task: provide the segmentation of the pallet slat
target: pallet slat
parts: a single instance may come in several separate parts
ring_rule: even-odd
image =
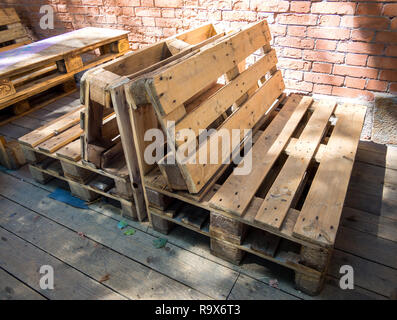
[[[79,108],[62,116],[39,128],[33,131],[22,137],[17,140],[21,143],[33,148],[54,136],[79,123],[80,121],[80,114],[84,107],[80,106]]]
[[[335,113],[338,119],[336,125],[327,145],[325,152],[298,219],[293,232],[294,236],[325,245],[330,247],[334,244],[341,214],[352,169],[366,111],[366,107],[362,106],[346,104],[338,107]]]
[[[315,110],[304,129],[300,137],[295,145],[293,153],[289,155],[287,160],[268,193],[255,219],[256,222],[263,223],[278,229],[280,228],[296,194],[304,179],[304,176],[310,162],[325,132],[330,117],[336,107],[336,103],[332,101],[322,101],[315,104]]]
[[[290,97],[285,105],[276,117],[254,145],[248,157],[252,156],[252,171],[247,175],[230,175],[229,177],[210,201],[211,206],[227,212],[241,216],[244,213],[253,197],[283,149],[308,108],[312,104],[312,99],[308,97],[303,98],[297,95]]]

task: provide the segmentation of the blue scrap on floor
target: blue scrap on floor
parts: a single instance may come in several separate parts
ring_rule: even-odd
[[[60,188],[57,188],[54,192],[48,195],[49,198],[59,201],[74,207],[82,209],[89,209],[85,201],[71,195],[70,192]]]

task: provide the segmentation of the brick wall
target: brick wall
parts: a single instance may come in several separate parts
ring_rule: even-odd
[[[133,49],[149,44],[188,28],[210,21],[219,22],[232,27],[266,18],[272,31],[274,45],[278,52],[279,66],[283,71],[287,87],[304,92],[358,98],[373,100],[376,93],[397,94],[397,0],[381,1],[286,1],[232,0],[218,1],[196,0],[12,0],[2,0],[8,5],[15,6],[27,25],[31,27],[39,38],[87,26],[100,26],[131,30],[130,39]],[[39,9],[42,4],[52,4],[56,13],[56,30],[41,30],[38,26],[40,17]]]

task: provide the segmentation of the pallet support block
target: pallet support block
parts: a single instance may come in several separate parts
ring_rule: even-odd
[[[98,194],[81,186],[78,182],[70,181],[69,179],[68,183],[72,194],[73,195],[85,201],[90,202],[98,198],[99,196]]]
[[[151,214],[151,220],[152,228],[156,231],[157,231],[166,235],[171,231],[174,226],[174,223],[170,222],[171,221],[159,217],[155,215]]]
[[[122,210],[122,215],[127,217],[137,222],[138,218],[136,207],[134,203],[130,201],[126,201],[120,200],[120,202]]]
[[[151,189],[147,189],[146,192],[149,205],[159,209],[162,210],[166,210],[168,206],[172,203],[174,199],[172,198],[162,194],[156,191]]]
[[[244,224],[235,219],[229,218],[223,215],[216,212],[210,212],[210,235],[215,238],[224,240],[224,241],[239,245],[243,242],[245,236],[247,231],[247,225]]]
[[[321,248],[313,248],[302,246],[300,255],[301,263],[309,267],[321,272],[321,276],[319,277],[301,273],[295,271],[295,284],[297,289],[310,295],[315,295],[319,294],[323,287],[327,270],[332,253],[332,250]]]
[[[49,182],[49,181],[53,179],[53,177],[41,171],[35,167],[31,165],[29,165],[29,170],[34,180],[41,184],[45,184]]]
[[[245,254],[245,251],[244,251],[233,246],[224,241],[213,238],[211,238],[210,243],[210,250],[213,255],[237,265],[239,265]]]
[[[90,180],[91,180],[95,173],[91,171],[72,164],[68,162],[64,161],[60,161],[61,163],[62,169],[64,173],[64,176],[73,180],[77,182],[85,184],[86,183]]]

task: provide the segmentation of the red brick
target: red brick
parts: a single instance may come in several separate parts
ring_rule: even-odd
[[[390,32],[385,31],[383,32],[378,32],[376,36],[376,41],[390,43],[397,43],[397,31],[393,32],[394,31]]]
[[[382,44],[378,44],[362,42],[352,42],[348,43],[340,43],[337,48],[337,51],[356,53],[369,54],[380,55],[383,53],[384,45]]]
[[[358,4],[356,11],[356,15],[380,15],[382,10],[382,4],[370,3],[367,3],[363,4]]]
[[[156,17],[160,17],[161,15],[161,9],[157,8],[135,8],[135,12],[136,16]]]
[[[293,90],[295,90],[307,92],[311,92],[313,88],[313,83],[309,82],[295,80],[289,79],[285,79],[284,83],[285,81],[286,88]]]
[[[393,93],[397,93],[397,83],[392,83],[390,86],[390,92]]]
[[[345,40],[349,38],[350,36],[350,30],[344,29],[340,29],[336,28],[334,29],[329,28],[313,27],[309,27],[307,33],[309,37],[318,38],[328,39],[339,40]]]
[[[82,0],[82,4],[85,5],[99,5],[99,6],[103,5],[103,1],[101,0]]]
[[[333,64],[327,63],[322,63],[314,62],[312,67],[312,71],[316,72],[327,73],[331,73]]]
[[[385,69],[392,69],[396,70],[397,68],[397,58],[380,57],[370,56],[367,64],[370,67],[375,67]]]
[[[349,77],[346,77],[345,84],[346,87],[360,89],[365,89],[366,79],[362,79]]]
[[[182,26],[182,21],[181,19],[171,18],[156,18],[156,26],[160,27],[164,27],[173,28],[173,27],[177,28],[181,28]]]
[[[331,75],[327,74],[317,73],[312,73],[306,72],[304,75],[304,80],[308,82],[310,82],[322,84],[328,84],[332,85],[339,86],[343,85],[344,81],[344,77]]]
[[[316,42],[316,49],[323,50],[335,50],[337,45],[337,43],[336,41],[326,40],[318,39]]]
[[[141,6],[146,7],[153,7],[154,5],[154,0],[141,0],[140,3]]]
[[[255,12],[247,11],[238,11],[234,10],[232,11],[222,11],[222,17],[224,20],[231,21],[255,21],[257,18],[257,16]]]
[[[364,90],[350,88],[342,87],[333,87],[332,90],[332,95],[354,98],[364,98],[369,101],[373,101],[374,100],[374,96],[371,92]]]
[[[311,15],[291,14],[281,14],[277,16],[277,22],[283,24],[304,25],[316,25],[317,23],[317,16],[315,15]]]
[[[387,86],[388,82],[386,81],[373,80],[369,80],[366,88],[369,90],[384,92],[387,90]]]
[[[142,5],[139,0],[116,0],[114,4],[113,2],[113,6],[126,6],[124,7],[133,6],[138,6]],[[105,5],[110,5],[105,3],[108,0],[104,0],[105,2],[104,6]]]
[[[367,28],[379,30],[383,30],[388,28],[390,24],[390,20],[388,18],[384,17],[374,17],[352,16],[344,16],[343,18],[342,16],[341,26],[349,27],[354,28]]]
[[[391,30],[397,30],[397,18],[393,18],[391,24]]]
[[[287,47],[292,47],[306,49],[310,49],[314,48],[314,40],[312,39],[307,39],[296,37],[290,37],[286,36],[288,37],[278,37],[276,40],[276,45],[279,45]]]
[[[299,60],[302,56],[302,51],[301,49],[289,48],[283,48],[281,55],[288,58],[299,58]]]
[[[183,3],[183,1],[181,0],[155,0],[155,6],[158,7],[171,7],[175,8],[182,7]]]
[[[164,37],[169,37],[175,35],[177,33],[176,28],[163,28],[163,33]]]
[[[161,13],[162,17],[168,18],[172,18],[175,17],[175,10],[173,9],[164,9],[160,11],[162,12]]]
[[[303,79],[303,73],[302,71],[290,70],[286,69],[284,73],[284,78],[289,79],[302,81]]]
[[[302,13],[306,13],[310,12],[311,1],[292,1],[290,5],[290,11],[293,12]]]
[[[287,1],[267,0],[268,1],[258,0],[251,0],[250,5],[251,10],[257,11],[272,12],[288,12],[289,8],[289,2]]]
[[[330,95],[332,91],[332,86],[328,85],[318,84],[314,84],[313,91],[313,93],[322,94],[326,94]]]
[[[347,66],[335,65],[334,68],[333,73],[337,75],[347,76],[351,76],[361,78],[371,78],[376,79],[378,74],[378,70],[376,69],[372,69],[360,67]]]
[[[390,70],[381,70],[380,72],[379,79],[382,80],[393,81],[397,81],[397,72]]]
[[[288,25],[288,35],[292,36],[305,37],[306,35],[306,33],[307,27],[303,26],[294,26],[290,25],[289,27]]]
[[[350,65],[359,66],[366,66],[366,62],[368,57],[368,55],[356,54],[347,54],[346,57],[346,64]]]
[[[383,15],[388,16],[397,16],[397,4],[385,4],[384,7]]]
[[[331,52],[322,51],[318,51],[304,50],[303,54],[304,60],[317,61],[333,63],[343,63],[345,58],[344,54]]]
[[[321,26],[334,27],[339,26],[341,18],[339,16],[333,15],[323,15],[325,16],[321,16],[319,20],[319,25]]]
[[[341,2],[336,3],[326,2],[319,2],[317,3],[313,3],[312,6],[311,11],[312,13],[331,14],[354,14],[356,4],[354,3],[339,3]]]
[[[278,66],[281,68],[291,69],[298,70],[309,70],[311,67],[311,62],[304,61],[300,60],[292,59],[279,58],[278,61]]]
[[[374,31],[358,30],[352,30],[351,39],[355,41],[362,41],[371,42],[374,37],[375,32]]]
[[[397,46],[395,45],[393,46],[389,46],[387,47],[385,52],[386,56],[393,56],[397,57]]]
[[[154,27],[155,25],[155,18],[149,17],[142,17],[142,22],[143,26],[147,26]]]
[[[270,30],[272,35],[283,35],[283,37],[286,33],[287,27],[284,25],[276,25],[273,24],[269,25]]]

